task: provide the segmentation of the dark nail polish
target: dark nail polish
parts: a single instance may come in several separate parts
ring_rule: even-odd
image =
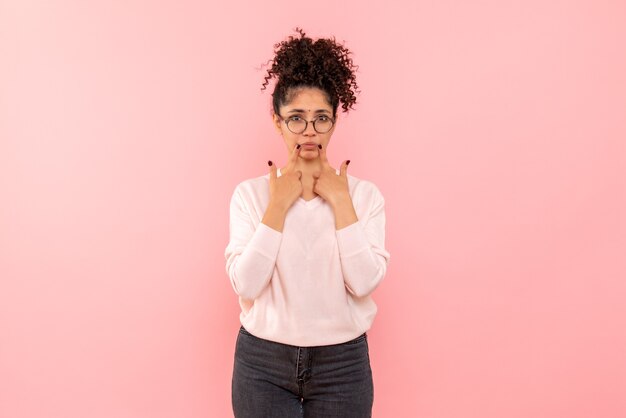
[[[321,149],[322,149],[322,145],[320,144],[318,144],[318,148]]]
[[[351,160],[347,160],[346,165],[349,165],[350,161]]]
[[[268,165],[271,166],[273,165],[271,164],[273,164],[271,160],[268,160]]]
[[[299,143],[296,148],[299,149],[301,146]]]

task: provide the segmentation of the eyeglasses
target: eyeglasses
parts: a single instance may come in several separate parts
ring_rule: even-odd
[[[299,134],[304,132],[307,128],[309,122],[312,122],[315,131],[321,134],[329,132],[333,126],[335,121],[334,119],[330,117],[325,115],[321,115],[311,121],[308,121],[299,116],[295,115],[290,117],[286,119],[279,115],[278,117],[285,122],[288,128],[292,133]]]

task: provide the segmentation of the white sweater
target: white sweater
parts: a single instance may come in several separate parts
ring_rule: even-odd
[[[270,199],[268,174],[240,182],[234,190],[230,204],[230,240],[225,250],[226,270],[241,307],[240,322],[252,335],[273,341],[302,347],[334,344],[349,341],[370,329],[378,309],[371,295],[385,275],[391,254],[385,248],[385,223],[384,198],[374,183],[348,175],[349,191],[359,221],[336,231],[334,214],[330,205],[319,195],[308,201],[300,197],[287,211],[282,233],[261,222]],[[277,176],[282,175],[278,167]]]

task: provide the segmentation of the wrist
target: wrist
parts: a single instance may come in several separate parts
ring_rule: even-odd
[[[267,210],[276,213],[283,215],[287,215],[286,214],[289,208],[288,205],[285,204],[279,201],[271,200],[270,200],[268,204]]]
[[[264,215],[261,222],[273,229],[277,231],[282,233],[286,216],[286,210],[283,209],[283,206],[279,205],[272,201],[268,206]]]
[[[334,209],[338,209],[344,207],[351,207],[352,205],[352,201],[350,195],[346,193],[339,196],[329,202],[332,208]]]

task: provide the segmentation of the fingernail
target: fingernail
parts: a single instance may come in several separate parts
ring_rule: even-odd
[[[347,160],[346,165],[349,165],[350,161],[351,160]]]
[[[296,148],[299,149],[301,146],[299,143]]]
[[[268,165],[271,166],[273,165],[271,164],[273,164],[271,160],[268,160]]]
[[[321,149],[322,149],[322,145],[320,144],[318,144],[318,148]]]

